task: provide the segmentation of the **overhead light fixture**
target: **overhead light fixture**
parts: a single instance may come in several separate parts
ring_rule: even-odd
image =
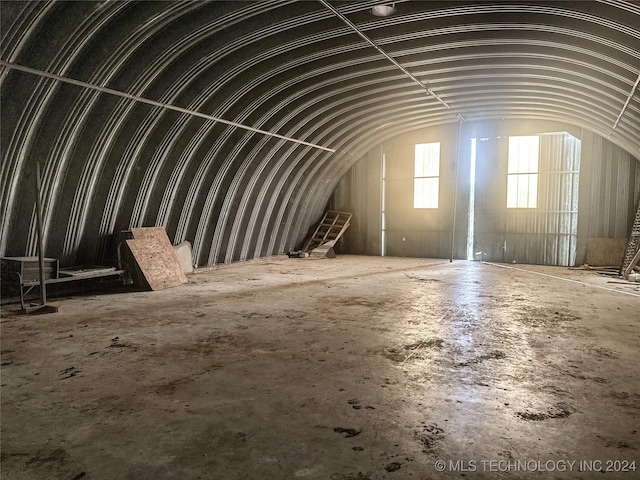
[[[372,7],[371,12],[374,16],[378,16],[383,17],[389,16],[395,13],[396,9],[395,8],[395,4],[393,3],[390,5],[376,5]]]

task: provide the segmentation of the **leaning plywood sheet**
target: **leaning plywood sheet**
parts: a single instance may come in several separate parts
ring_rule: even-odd
[[[143,287],[147,286],[152,290],[159,290],[178,286],[184,283],[183,278],[186,278],[182,269],[175,256],[175,253],[172,248],[168,252],[164,243],[155,238],[149,238],[145,239],[134,239],[126,240],[127,244],[138,267],[142,275],[141,282]]]
[[[180,262],[175,252],[175,249],[171,243],[163,227],[141,227],[139,228],[132,228],[131,231],[133,238],[137,240],[142,239],[157,239],[163,246],[166,251],[165,256],[166,254],[167,259],[172,258],[174,259],[176,264],[180,265]],[[181,283],[187,283],[188,281],[182,270],[183,274],[179,275]],[[173,251],[173,255],[169,253]]]
[[[587,239],[586,264],[593,266],[620,266],[625,253],[625,249],[627,242],[627,238],[599,238],[591,237]]]
[[[143,278],[143,284],[153,290],[158,290],[177,286],[188,282],[171,243],[162,228],[145,228],[143,229],[132,229],[133,239],[126,240],[127,244]]]

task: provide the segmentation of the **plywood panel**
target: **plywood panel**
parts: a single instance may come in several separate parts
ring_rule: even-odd
[[[187,283],[187,279],[176,255],[175,251],[168,238],[164,229],[160,227],[151,227],[147,228],[135,228],[131,230],[134,239],[125,240],[143,276],[145,281],[152,290],[158,290],[177,286]]]
[[[621,266],[627,239],[625,238],[596,238],[592,237],[587,239],[586,264],[594,266]]]
[[[134,239],[157,239],[163,246],[167,253],[166,252],[167,257],[175,257],[175,261],[180,264],[174,249],[163,227],[142,227],[138,228],[132,228],[131,232]],[[180,277],[181,283],[187,283],[187,279],[183,272]],[[170,252],[174,252],[172,256]]]

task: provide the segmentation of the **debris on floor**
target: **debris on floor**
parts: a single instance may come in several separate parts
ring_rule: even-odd
[[[614,290],[607,277],[563,267],[523,266],[507,269],[476,262],[343,255],[338,262],[295,262],[281,256],[194,273],[185,286],[156,293],[143,291],[66,299],[64,313],[43,320],[22,315],[4,315],[0,327],[2,478],[70,480],[86,472],[85,478],[155,480],[208,478],[241,479],[405,480],[462,478],[459,472],[435,471],[438,459],[448,466],[482,460],[511,462],[622,459],[632,460],[640,449],[640,381],[636,371],[640,334],[639,293]],[[635,473],[612,472],[611,480],[632,478]],[[574,471],[562,479],[593,478]],[[467,478],[496,479],[493,472]],[[534,478],[520,473],[505,478]]]

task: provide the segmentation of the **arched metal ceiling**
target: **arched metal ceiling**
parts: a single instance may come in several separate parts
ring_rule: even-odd
[[[0,195],[1,234],[0,255],[35,254],[33,172],[36,159],[43,167],[43,194],[46,253],[63,259],[63,263],[103,261],[110,255],[112,233],[141,225],[164,225],[173,241],[192,240],[196,264],[203,265],[249,259],[293,249],[322,210],[341,175],[373,145],[407,131],[449,123],[520,119],[561,122],[593,131],[640,157],[640,5],[629,1],[395,1],[396,13],[389,17],[373,17],[370,9],[381,1],[340,2],[275,0],[250,2],[201,1],[1,2],[2,36],[0,77],[2,101]],[[269,136],[250,129],[276,133],[282,137]],[[251,128],[220,123],[212,117]]]

